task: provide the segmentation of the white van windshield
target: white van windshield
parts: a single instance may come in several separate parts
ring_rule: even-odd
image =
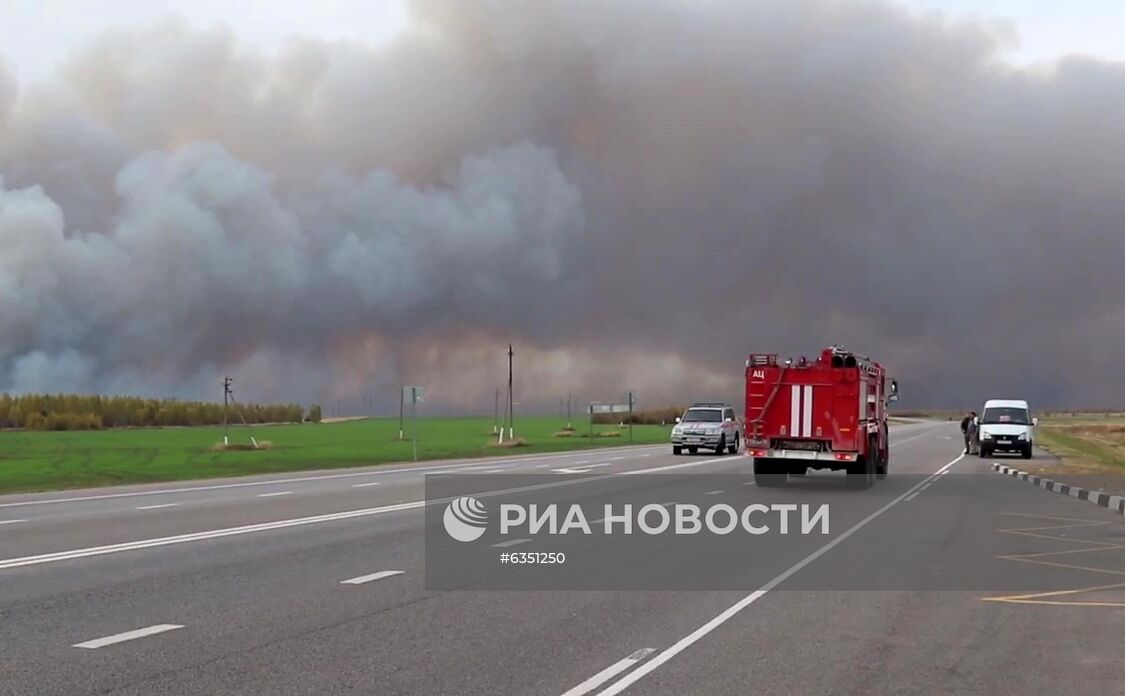
[[[983,424],[999,424],[1022,425],[1028,425],[1030,421],[1026,410],[1022,408],[1003,407],[1001,408],[991,408],[985,409],[981,422]]]

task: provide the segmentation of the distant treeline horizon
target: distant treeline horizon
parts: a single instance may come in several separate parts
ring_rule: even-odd
[[[53,430],[94,430],[129,427],[192,426],[221,425],[224,421],[224,405],[220,403],[137,397],[66,394],[13,394],[0,394],[0,429]],[[321,406],[314,404],[307,409],[297,404],[283,404],[231,403],[226,412],[230,424],[299,423],[306,421],[317,422],[321,421]]]

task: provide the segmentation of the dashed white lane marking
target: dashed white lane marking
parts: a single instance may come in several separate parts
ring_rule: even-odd
[[[612,461],[617,461],[625,459],[625,457],[621,457],[620,456],[616,457],[610,457],[609,460]]]
[[[714,491],[709,491],[704,494],[706,495],[715,495],[723,493],[723,490],[712,490]]]
[[[924,480],[866,517],[764,585],[758,590],[746,596],[671,646],[654,659],[626,675],[601,692],[599,696],[613,696],[620,693],[636,682],[700,640],[765,595],[774,588],[835,547],[916,491],[925,482],[931,480],[963,459],[963,453]]]
[[[368,482],[366,483],[355,484],[351,487],[356,488],[370,487],[381,485],[379,482]]]
[[[4,520],[0,521],[0,525],[14,524],[19,523],[26,522],[26,519],[16,519],[12,520]]]
[[[492,546],[496,548],[505,548],[533,541],[529,538],[520,538],[494,544]]]
[[[135,509],[139,510],[148,510],[168,508],[172,507],[176,507],[180,505],[179,503],[169,503],[165,504],[159,504],[143,506],[140,506]]]
[[[916,498],[921,491],[920,490],[910,494],[908,497],[904,498],[905,502],[909,502]]]
[[[277,492],[260,494],[258,497],[274,497],[291,495],[293,491],[280,491],[282,492]]]
[[[382,571],[341,581],[341,584],[358,585],[391,577],[403,574],[405,571],[397,570],[390,570],[388,571]]]
[[[742,483],[743,486],[753,486],[757,483],[753,481],[750,481]]]
[[[185,626],[170,624],[158,624],[152,626],[125,632],[88,641],[76,644],[72,647],[88,649],[95,649],[119,643],[150,636],[182,628]]]
[[[504,468],[497,468],[493,469],[490,469],[483,472],[487,474],[504,472],[508,469]]]
[[[591,464],[587,464],[579,466],[577,463],[572,467],[555,468],[550,470],[553,472],[560,473],[584,473],[594,468],[612,466],[612,462],[601,462],[603,463]]]
[[[595,690],[600,686],[620,674],[628,670],[654,652],[653,648],[646,648],[637,651],[603,670],[564,693],[562,696],[581,696]]]
[[[919,490],[919,492],[923,492],[924,491],[932,485],[933,481],[931,481],[922,486]]]

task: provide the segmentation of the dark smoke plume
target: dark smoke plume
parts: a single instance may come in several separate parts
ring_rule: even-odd
[[[175,22],[96,35],[47,82],[19,84],[0,67],[0,389],[115,392],[213,397],[223,371],[236,374],[244,398],[304,400],[379,394],[386,405],[400,382],[427,384],[438,404],[487,411],[504,375],[506,345],[518,345],[520,403],[554,405],[567,390],[613,401],[630,388],[648,405],[702,397],[739,399],[743,359],[750,350],[808,354],[837,341],[882,359],[902,381],[905,406],[961,406],[989,396],[1025,396],[1045,406],[1120,404],[1125,373],[1118,358],[1125,328],[1125,65],[1078,57],[1020,70],[1000,58],[1014,36],[1010,27],[915,15],[888,4],[831,0],[619,0],[609,3],[566,0],[415,0],[411,29],[387,46],[293,38],[274,56],[245,51],[229,30],[198,31]]]

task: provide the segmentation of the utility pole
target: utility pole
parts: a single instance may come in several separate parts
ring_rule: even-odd
[[[568,391],[567,404],[567,427],[569,430],[572,426],[572,394]]]
[[[400,386],[400,419],[399,436],[399,440],[404,440],[404,394],[405,388]]]
[[[496,388],[495,393],[494,416],[493,434],[497,434],[499,426],[499,400],[500,390]]]
[[[508,350],[509,363],[508,389],[509,411],[509,441],[514,437],[514,412],[513,389],[513,361],[514,353],[511,343]]]
[[[629,392],[628,396],[629,418],[629,439],[631,443],[633,440],[633,393]]]
[[[224,376],[224,409],[223,413],[224,435],[224,445],[229,445],[228,403],[228,399],[231,393],[231,387],[232,379],[228,376]]]

